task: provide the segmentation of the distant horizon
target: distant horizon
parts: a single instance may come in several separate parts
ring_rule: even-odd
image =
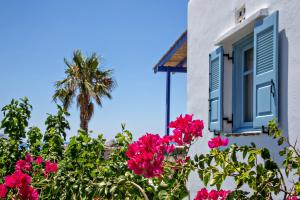
[[[101,69],[114,69],[114,76],[117,82],[117,88],[112,92],[113,100],[104,99],[102,108],[98,106],[89,125],[93,138],[101,132],[108,141],[121,131],[121,123],[125,123],[127,129],[131,131],[135,139],[146,132],[165,134],[165,82],[166,74],[162,73],[154,74],[152,69],[154,65],[165,53],[187,27],[187,0],[175,2],[171,0],[159,1],[150,3],[146,1],[134,0],[129,2],[111,1],[96,1],[82,2],[69,0],[62,2],[57,0],[45,3],[33,0],[25,2],[2,2],[0,7],[1,45],[0,51],[1,55],[0,64],[1,71],[0,92],[0,107],[10,103],[12,98],[18,99],[27,96],[33,108],[29,126],[38,126],[44,132],[45,127],[44,123],[48,113],[56,114],[56,106],[52,99],[55,81],[60,80],[65,77],[65,66],[63,59],[71,60],[73,51],[79,48],[86,56],[95,53],[103,58]],[[186,74],[173,74],[171,84],[171,119],[186,112]],[[67,132],[67,138],[77,134],[79,127],[79,112],[75,100],[69,112],[71,115],[68,120],[72,129]],[[164,14],[168,9],[168,15]],[[4,119],[2,113],[0,119]]]

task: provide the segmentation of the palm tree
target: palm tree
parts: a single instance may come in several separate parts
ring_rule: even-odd
[[[68,68],[65,71],[67,77],[64,79],[55,83],[56,89],[52,99],[56,102],[58,98],[63,104],[64,109],[68,110],[72,103],[73,98],[76,97],[77,105],[80,109],[80,126],[83,130],[88,131],[88,123],[93,115],[94,109],[94,101],[97,105],[102,106],[102,101],[103,97],[112,98],[111,93],[114,88],[115,88],[116,84],[112,76],[112,70],[100,70],[98,67],[101,62],[100,58],[94,53],[89,57],[85,58],[82,54],[80,50],[76,50],[73,54],[72,64],[65,59],[64,61]]]

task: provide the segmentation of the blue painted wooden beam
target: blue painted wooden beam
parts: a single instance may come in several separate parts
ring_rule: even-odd
[[[187,68],[185,67],[169,67],[163,66],[159,66],[155,68],[154,69],[155,74],[157,72],[174,72],[181,73],[185,73],[187,72]]]
[[[166,74],[166,128],[165,126],[166,130],[165,131],[166,135],[169,135],[169,131],[170,115],[170,96],[171,80],[171,73],[169,70]]]

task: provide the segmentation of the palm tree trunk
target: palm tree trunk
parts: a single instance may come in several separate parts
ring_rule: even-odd
[[[88,117],[88,109],[89,97],[86,95],[83,99],[83,101],[81,105],[80,106],[80,128],[87,132],[88,132],[88,124],[89,120]]]
[[[81,119],[80,126],[80,128],[84,130],[86,132],[88,132],[88,121],[85,119]]]

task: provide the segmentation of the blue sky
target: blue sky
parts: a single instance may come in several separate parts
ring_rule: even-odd
[[[94,131],[93,135],[103,133],[106,138],[111,139],[120,129],[120,123],[126,123],[128,129],[132,131],[136,139],[146,132],[159,133],[163,134],[165,118],[165,73],[153,74],[152,67],[187,27],[187,0],[157,0],[153,1],[145,0],[91,0],[87,1],[71,0],[62,0],[42,1],[36,0],[24,1],[8,0],[0,2],[0,107],[10,102],[11,98],[16,98],[28,96],[33,107],[32,117],[30,121],[31,126],[35,125],[41,127],[44,131],[44,123],[47,113],[56,113],[56,107],[51,98],[54,91],[53,83],[63,78],[65,67],[63,58],[71,59],[72,53],[75,49],[81,49],[86,55],[95,52],[103,57],[103,68],[114,68],[114,75],[119,86],[112,92],[113,100],[104,100],[103,108],[97,107],[88,128]],[[186,113],[186,74],[174,74],[172,78],[171,105],[171,120],[181,113]],[[68,119],[72,129],[68,133],[68,137],[76,134],[79,127],[79,111],[74,103],[70,110],[71,115]]]

